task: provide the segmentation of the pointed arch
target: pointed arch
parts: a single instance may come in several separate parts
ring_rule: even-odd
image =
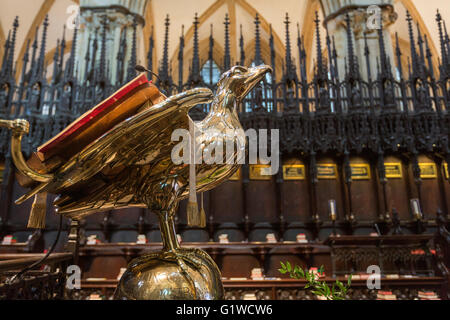
[[[223,5],[227,5],[227,10],[229,11],[229,7],[234,4],[234,7],[238,5],[252,17],[254,17],[258,14],[260,21],[260,26],[268,35],[270,32],[270,26],[266,19],[254,8],[245,0],[218,0],[210,6],[206,11],[199,16],[198,21],[199,21],[198,28],[201,28],[202,24],[216,11]],[[275,50],[279,55],[284,56],[285,52],[285,47],[280,38],[276,32],[272,31],[274,39]],[[184,39],[185,43],[191,43],[194,33],[194,28],[192,24],[186,33]],[[231,41],[231,50],[230,54],[233,61],[237,61],[237,49],[235,41]],[[178,45],[170,60],[172,66],[176,63],[178,55],[179,46]],[[236,25],[236,19],[235,14],[231,15],[228,11],[230,18],[230,25]],[[229,32],[233,32],[231,28]],[[231,38],[232,33],[230,33]]]
[[[45,68],[46,68],[52,64],[53,62],[54,55],[57,48],[59,49],[59,47],[53,47],[52,49],[47,51],[45,55],[44,64]],[[66,41],[66,45],[64,51],[64,55],[66,55],[68,53],[70,53],[72,45],[72,40],[68,40],[70,41]]]
[[[214,85],[217,84],[219,80],[222,73],[222,71],[218,63],[217,64],[214,58],[208,60],[204,62],[200,69],[200,73],[205,83]],[[212,78],[210,78],[210,75],[212,75]],[[212,83],[209,81],[213,80]],[[206,73],[207,71],[207,74],[203,74]]]
[[[23,64],[22,57],[24,56],[26,49],[26,45],[29,38],[31,42],[36,35],[36,27],[40,26],[44,22],[45,17],[52,7],[55,1],[56,0],[44,0],[40,8],[28,30],[26,37],[25,37],[18,55],[17,62],[17,70],[16,77],[20,76]]]
[[[198,17],[198,28],[200,28],[209,17],[223,5],[224,5],[226,0],[218,0],[214,3],[207,9]],[[185,43],[189,43],[191,42],[194,35],[194,27],[195,26],[191,25],[184,35],[184,39]],[[177,45],[176,49],[170,59],[170,64],[173,66],[177,61],[178,53],[179,49],[179,45]]]
[[[303,37],[303,44],[307,53],[313,52],[312,47],[314,42],[315,30],[315,26],[314,22],[312,18],[315,14],[316,11],[322,9],[318,0],[308,0],[304,13],[303,18],[303,24],[301,27],[301,33]],[[308,80],[312,78],[311,74],[313,69],[312,67],[313,55],[309,53],[307,56],[307,65],[306,67]]]
[[[261,28],[268,34],[270,34],[270,25],[263,15],[261,14],[246,1],[244,0],[236,0],[238,4],[250,14],[250,16],[255,17],[257,13],[258,14],[260,22],[260,28]],[[280,55],[283,56],[285,55],[285,47],[281,39],[276,32],[272,30],[272,32],[274,40],[275,52]]]
[[[270,46],[268,42],[263,39],[260,39],[261,57],[265,64],[271,65],[271,57]],[[282,66],[284,63],[284,56],[280,54],[276,49],[275,51],[275,67],[276,81],[280,80],[282,76]],[[255,37],[244,47],[245,52],[255,52]],[[249,66],[254,60],[254,55],[250,55],[246,54],[244,66]]]
[[[236,9],[235,5],[234,0],[227,0],[227,7],[230,21],[229,30],[230,35],[230,39],[236,39],[236,27],[237,23],[236,18]],[[237,48],[236,41],[230,41],[230,50],[231,54],[229,54],[233,57],[237,57],[238,51],[237,53]]]
[[[153,28],[155,24],[153,12],[153,1],[151,0],[147,0],[145,10],[144,8],[145,14],[145,22],[146,22],[142,33],[144,38],[145,58],[146,60],[148,51],[149,51],[150,43],[149,39]],[[152,55],[152,65],[155,67],[153,68],[157,67],[157,53],[154,47]],[[153,37],[154,43],[157,43],[157,39],[156,34],[157,33],[153,32]],[[146,63],[144,64],[147,64],[147,60]]]
[[[5,36],[2,25],[0,22],[0,59],[4,58],[3,57],[4,50],[4,46],[5,40],[6,42]]]
[[[429,46],[432,54],[433,65],[435,70],[433,71],[437,72],[438,61],[439,53],[434,42],[430,33],[421,15],[411,0],[394,0],[394,3],[400,3],[404,6],[406,10],[408,10],[414,22],[418,23],[421,31],[427,37],[429,42]]]
[[[183,52],[183,82],[187,81],[189,74],[190,61],[191,61],[193,54],[193,46]],[[199,59],[201,64],[209,59],[209,38],[205,38],[199,41]],[[223,58],[224,54],[224,50],[222,46],[214,40],[213,53],[213,59],[216,64],[220,67],[222,67],[223,61],[218,60]],[[171,59],[170,64],[172,71],[172,76],[175,82],[178,83],[178,59]]]

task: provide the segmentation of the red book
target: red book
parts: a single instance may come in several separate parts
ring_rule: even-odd
[[[145,102],[150,101],[152,104],[157,103],[165,98],[154,85],[150,84],[144,72],[126,84],[107,98],[85,113],[58,134],[38,148],[36,153],[40,161],[44,162],[55,156],[58,158],[67,159],[80,151],[90,143],[127,118],[137,113],[139,109]]]

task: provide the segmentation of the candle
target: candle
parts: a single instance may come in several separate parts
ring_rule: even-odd
[[[333,221],[336,219],[336,215],[335,200],[329,200],[330,217]]]
[[[418,219],[420,219],[422,216],[419,206],[419,202],[418,199],[411,199],[412,204],[414,213],[414,216]]]

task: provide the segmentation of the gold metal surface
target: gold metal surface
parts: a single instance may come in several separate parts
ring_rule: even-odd
[[[402,165],[400,162],[390,163],[386,163],[385,161],[384,166],[385,166],[386,178],[402,178]]]
[[[23,134],[28,134],[29,130],[29,125],[28,121],[22,119],[10,120],[0,120],[0,127],[5,127],[12,130],[11,147],[11,152],[14,163],[16,167],[21,173],[35,181],[42,182],[46,182],[51,181],[54,175],[48,174],[42,174],[35,171],[28,166],[23,156],[21,149],[21,143]]]
[[[359,163],[357,164],[350,164],[351,172],[351,178],[354,180],[369,180],[371,179],[371,175],[370,166],[371,165],[363,163]]]
[[[449,175],[449,168],[447,163],[445,161],[443,164],[443,168],[446,180],[447,178],[448,180],[450,176]]]
[[[291,164],[287,165],[282,165],[283,171],[283,179],[286,180],[304,180],[305,178],[305,166],[301,164]]]
[[[259,164],[249,165],[249,176],[250,180],[270,180],[272,179],[271,170],[271,166],[269,165]]]
[[[420,177],[423,179],[428,179],[437,178],[437,168],[435,163],[419,163],[420,173]]]
[[[173,215],[165,213],[158,214],[163,243],[163,250],[139,257],[131,261],[121,278],[114,294],[114,299],[125,300],[157,300],[161,299],[170,300],[188,300],[192,299],[215,300],[224,298],[224,293],[220,271],[215,263],[205,251],[197,249],[180,248],[175,233]]]
[[[337,165],[332,163],[329,163],[325,164],[318,164],[317,167],[317,177],[320,179],[337,179]]]
[[[60,195],[54,201],[58,213],[77,220],[93,213],[119,208],[134,207],[146,207],[158,215],[164,247],[161,251],[131,261],[119,284],[115,294],[116,299],[222,299],[223,293],[220,272],[212,259],[202,250],[180,248],[174,231],[173,219],[180,200],[187,197],[189,190],[189,167],[185,164],[175,164],[171,158],[171,152],[176,143],[170,139],[174,129],[188,129],[188,110],[198,104],[212,102],[210,111],[204,120],[196,124],[200,134],[196,136],[196,143],[203,151],[217,143],[218,139],[222,139],[224,145],[232,142],[235,151],[231,154],[223,153],[223,163],[208,164],[204,162],[195,165],[197,192],[203,192],[209,190],[231,177],[240,166],[238,157],[245,155],[245,137],[236,109],[241,99],[271,70],[267,65],[249,68],[236,66],[222,75],[215,96],[206,88],[197,88],[172,96],[157,104],[141,110],[133,116],[120,123],[90,144],[49,175],[40,175],[27,169],[20,150],[20,139],[25,130],[19,130],[27,121],[13,122],[19,127],[13,135],[14,161],[19,170],[42,183],[16,201],[20,203],[37,193],[46,192]],[[16,128],[9,122],[0,122],[12,129]],[[216,134],[208,134],[212,128]]]

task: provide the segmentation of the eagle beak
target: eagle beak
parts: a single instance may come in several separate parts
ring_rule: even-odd
[[[243,91],[239,98],[243,98],[261,81],[267,72],[272,72],[272,68],[270,66],[266,65],[258,65],[260,66],[252,67],[248,68],[247,75],[247,76],[243,84],[245,89]]]

